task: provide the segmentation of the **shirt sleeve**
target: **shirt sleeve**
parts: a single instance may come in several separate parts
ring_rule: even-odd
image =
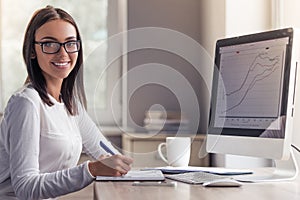
[[[107,139],[101,132],[97,126],[90,117],[86,111],[82,106],[79,106],[78,111],[79,109],[78,123],[80,131],[82,138],[83,148],[84,152],[95,159],[98,159],[100,155],[109,153],[100,147],[100,141],[101,141],[107,145],[115,154],[119,154],[120,153]]]
[[[79,190],[88,185],[94,180],[88,172],[87,162],[75,167],[50,173],[40,173],[39,168],[40,130],[40,121],[38,104],[26,98],[19,96],[13,96],[10,101],[5,112],[4,122],[3,126],[7,133],[7,149],[9,150],[10,160],[10,169],[12,186],[17,197],[21,199],[43,199],[56,197],[62,195]]]

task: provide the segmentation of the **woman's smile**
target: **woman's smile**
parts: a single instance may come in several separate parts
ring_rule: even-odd
[[[51,62],[52,64],[53,65],[57,68],[63,69],[71,67],[70,66],[70,61],[61,61],[59,62]]]

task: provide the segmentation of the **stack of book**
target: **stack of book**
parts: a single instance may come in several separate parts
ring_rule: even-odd
[[[149,132],[156,132],[160,131],[167,132],[188,131],[188,127],[189,121],[183,116],[180,113],[176,112],[155,111],[154,111],[146,111],[145,115],[144,124],[145,129]]]

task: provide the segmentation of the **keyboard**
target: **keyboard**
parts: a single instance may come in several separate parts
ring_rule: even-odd
[[[190,172],[186,173],[176,174],[169,175],[165,175],[165,177],[176,181],[179,181],[191,184],[202,184],[206,182],[210,182],[211,181],[224,179],[228,180],[228,176],[223,176],[210,173],[204,172]]]

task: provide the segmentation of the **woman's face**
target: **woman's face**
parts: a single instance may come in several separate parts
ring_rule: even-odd
[[[47,87],[50,84],[62,83],[63,79],[67,77],[73,69],[76,63],[78,55],[78,52],[72,53],[67,53],[64,47],[60,46],[59,52],[52,54],[47,54],[42,51],[42,46],[38,44],[35,44],[35,50],[36,54],[37,60],[47,83]],[[76,31],[75,27],[71,24],[65,21],[61,20],[53,20],[46,23],[36,30],[35,38],[35,42],[56,42],[63,43],[71,41],[76,41],[77,39]]]

